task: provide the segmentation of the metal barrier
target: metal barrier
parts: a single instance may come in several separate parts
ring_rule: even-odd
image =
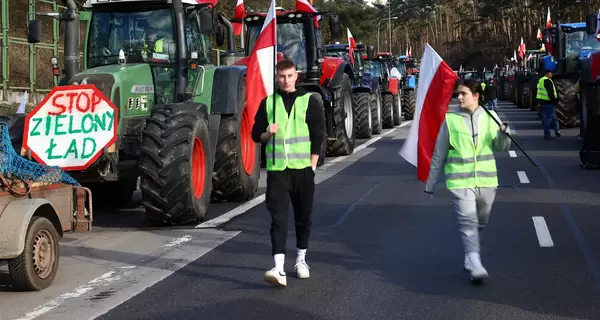
[[[57,0],[1,0],[1,25],[2,31],[0,36],[1,50],[1,66],[0,89],[2,94],[0,97],[6,97],[9,91],[28,91],[33,94],[38,93],[47,93],[55,83],[52,76],[51,62],[50,57],[54,56],[59,57],[62,53],[60,46],[60,23],[55,19],[46,19],[42,24],[51,24],[52,28],[48,35],[52,35],[50,41],[36,44],[35,46],[27,42],[27,38],[15,36],[9,33],[9,26],[19,24],[18,30],[22,30],[27,31],[27,23],[33,12],[38,11],[56,11],[64,9],[64,6],[57,4]],[[29,61],[28,71],[29,75],[28,80],[21,77],[17,79],[11,78],[11,63],[18,58],[22,58],[23,50],[13,50],[21,46],[27,48],[27,54]],[[15,23],[11,24],[9,17],[18,11],[18,7],[22,9],[27,5],[27,14],[23,14],[22,19],[18,16]],[[38,71],[40,69],[40,62],[44,68],[40,72],[43,77],[38,83]]]

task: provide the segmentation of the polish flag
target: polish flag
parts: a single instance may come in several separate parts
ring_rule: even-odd
[[[524,58],[526,49],[523,38],[521,38],[521,42],[519,48],[519,55],[521,58],[522,59]]]
[[[542,40],[543,36],[541,31],[538,27],[537,35],[536,39],[538,40]]]
[[[313,13],[317,13],[318,11],[314,8],[312,4],[313,0],[296,0],[296,11],[300,12]],[[314,18],[315,27],[319,27],[318,21],[322,18],[321,17],[320,15],[315,17]]]
[[[411,57],[412,57],[412,47],[409,48],[408,56]]]
[[[547,17],[546,24],[546,28],[550,29],[552,26],[551,16],[550,12],[550,8],[548,7]]]
[[[600,41],[599,35],[600,33],[600,9],[597,16],[597,23],[596,34],[595,32],[597,40]]]
[[[347,29],[347,33],[349,48],[349,57],[352,64],[354,64],[354,58],[353,53],[356,48],[357,50],[357,46],[355,41],[348,27]]]
[[[244,2],[243,0],[237,0],[236,6],[234,11],[234,15],[233,18],[237,20],[240,19],[240,20],[245,18],[246,17],[246,13],[245,9]],[[243,25],[243,23],[235,22],[233,23],[234,35],[240,35],[242,31]]]
[[[253,120],[262,99],[274,93],[276,55],[276,29],[275,0],[272,0],[268,13],[259,35],[249,56],[247,72],[246,87],[246,97],[247,107]]]
[[[434,50],[429,44],[426,44],[424,53],[422,59],[417,93],[416,108],[414,117],[408,137],[399,153],[403,158],[413,165],[417,167],[417,178],[421,181],[426,182],[429,174],[431,161],[439,130],[445,118],[455,85],[458,77],[452,69]]]

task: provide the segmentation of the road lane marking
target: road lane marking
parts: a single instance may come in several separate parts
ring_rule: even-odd
[[[531,218],[533,219],[534,226],[540,247],[553,247],[554,245],[553,241],[546,223],[544,217],[539,216],[535,216]]]
[[[517,155],[515,151],[513,150],[509,150],[509,153],[510,157],[517,157]]]
[[[265,201],[267,195],[263,194],[219,216],[199,224],[194,228],[215,228],[230,221],[234,218],[244,213]],[[401,125],[370,139],[354,149],[353,154],[348,156],[343,156],[337,157],[326,163],[324,165],[317,169],[317,173],[328,168],[334,164],[344,160],[367,147],[383,138],[383,137],[395,132],[400,128],[409,125],[413,120],[401,124]],[[335,173],[316,184],[318,184],[333,176],[338,173]]]
[[[519,179],[521,183],[525,184],[530,183],[530,182],[525,172],[523,171],[517,171],[517,174]]]
[[[354,203],[339,217],[334,225],[328,226],[324,228],[332,228],[337,226],[344,222],[345,220],[352,211],[370,194],[384,181],[380,181],[370,189],[360,198]]]

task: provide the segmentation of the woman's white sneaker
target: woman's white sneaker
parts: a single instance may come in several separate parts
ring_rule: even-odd
[[[265,282],[266,282],[272,285],[279,286],[287,286],[287,281],[286,274],[285,272],[281,272],[276,268],[274,268],[270,270],[265,272],[264,277]]]
[[[302,260],[296,263],[295,267],[294,267],[297,273],[297,277],[300,279],[305,279],[310,277],[309,267],[306,263],[306,262]]]

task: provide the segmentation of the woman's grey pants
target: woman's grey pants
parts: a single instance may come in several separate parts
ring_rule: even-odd
[[[460,232],[466,254],[472,252],[480,253],[480,238],[481,234],[488,222],[490,213],[495,197],[497,191],[497,187],[492,188],[456,189],[449,190],[455,196],[454,205],[458,218]]]

